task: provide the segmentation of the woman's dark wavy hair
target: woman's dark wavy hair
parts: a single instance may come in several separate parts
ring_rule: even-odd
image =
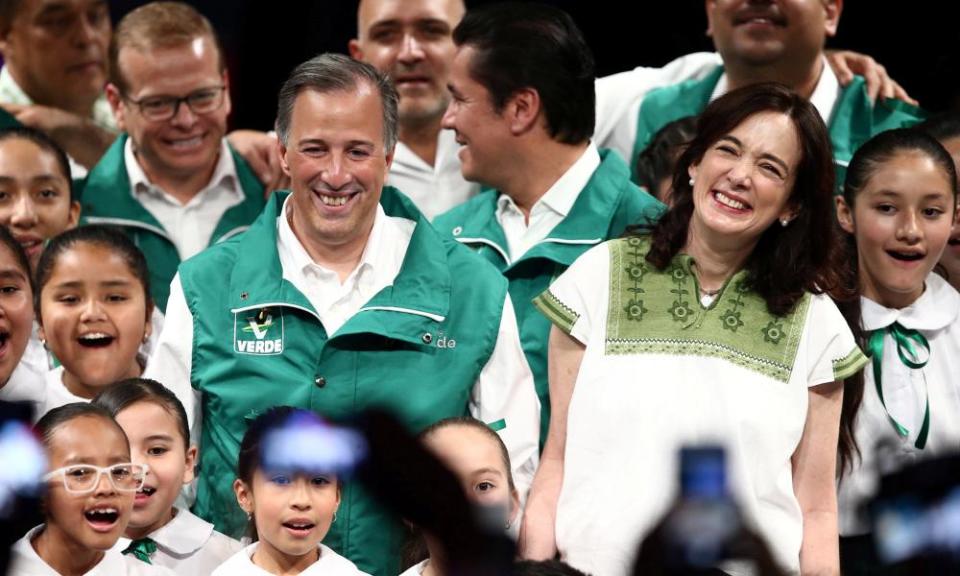
[[[766,112],[783,113],[792,120],[800,145],[801,153],[789,202],[797,208],[797,216],[786,228],[774,223],[764,232],[746,263],[748,287],[764,299],[770,312],[777,315],[785,315],[793,309],[805,292],[833,294],[847,284],[844,274],[847,267],[841,265],[841,244],[834,216],[834,170],[831,146],[826,126],[813,105],[784,86],[774,83],[761,83],[735,90],[713,101],[699,117],[696,135],[679,158],[673,177],[674,204],[649,231],[652,241],[647,260],[660,270],[664,270],[685,245],[694,208],[692,189],[688,168],[700,162],[709,148],[751,116]]]
[[[902,153],[921,154],[933,160],[950,183],[955,206],[958,192],[956,168],[950,155],[931,133],[930,124],[914,128],[896,129],[883,132],[864,143],[853,156],[847,168],[843,192],[844,201],[852,210],[859,194],[883,165]],[[839,474],[841,478],[852,466],[855,458],[861,454],[854,433],[855,418],[862,402],[864,390],[864,380],[862,371],[845,381],[845,386],[840,425]],[[866,336],[862,323],[860,300],[856,299],[837,302],[839,307],[850,327],[860,347],[866,350]],[[859,291],[857,280],[859,273],[858,253],[853,235],[847,234],[845,246],[847,268],[853,280],[853,286]]]

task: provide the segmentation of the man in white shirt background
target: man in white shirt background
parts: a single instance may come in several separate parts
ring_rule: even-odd
[[[450,98],[446,86],[449,69],[455,50],[451,35],[453,29],[465,14],[463,0],[362,0],[359,6],[357,17],[357,37],[348,43],[351,57],[371,64],[392,78],[400,95],[399,112],[399,138],[387,183],[398,188],[412,199],[429,220],[479,192],[479,186],[466,180],[461,176],[456,144],[452,132],[441,130],[441,120]]]

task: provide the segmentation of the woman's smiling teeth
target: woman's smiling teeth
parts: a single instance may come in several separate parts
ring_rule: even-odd
[[[720,203],[726,206],[739,210],[745,210],[749,208],[749,205],[730,197],[719,191],[714,191],[714,198]]]

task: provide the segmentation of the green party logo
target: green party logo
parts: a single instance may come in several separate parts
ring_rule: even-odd
[[[282,354],[284,347],[284,334],[283,313],[281,309],[264,308],[257,310],[249,310],[235,313],[234,338],[234,352],[255,355],[273,355]]]

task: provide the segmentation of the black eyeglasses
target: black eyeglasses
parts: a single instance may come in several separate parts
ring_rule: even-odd
[[[137,105],[142,116],[151,121],[165,121],[175,117],[181,104],[185,103],[194,114],[199,115],[207,114],[218,110],[223,104],[226,87],[222,85],[197,90],[183,97],[161,96],[150,96],[137,100],[124,96],[124,99],[133,104]]]

